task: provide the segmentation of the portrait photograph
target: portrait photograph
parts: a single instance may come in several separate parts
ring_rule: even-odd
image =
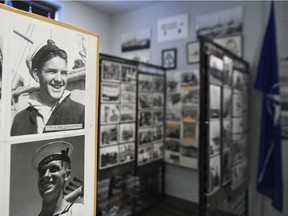
[[[218,155],[211,158],[210,159],[210,164],[209,187],[209,191],[211,195],[213,193],[220,189],[221,183],[221,170],[220,155]]]
[[[139,105],[139,109],[149,109],[153,108],[154,97],[153,99],[153,96],[155,95],[147,92],[139,92],[138,97]]]
[[[114,124],[112,125],[104,125],[100,126],[100,146],[114,145],[118,143],[119,131],[119,126],[118,124]]]
[[[148,145],[146,146],[142,146],[138,148],[138,165],[141,165],[151,162],[152,158],[152,153],[153,155],[152,149],[152,145]]]
[[[177,49],[175,48],[171,49],[168,49],[162,50],[162,67],[165,69],[175,69],[177,66]]]
[[[190,71],[185,71],[181,72],[181,87],[195,87],[199,86],[200,80],[198,79],[200,79],[199,75],[199,71],[198,67]]]
[[[233,116],[232,115],[232,89],[228,87],[224,87],[223,89],[222,100],[222,117],[224,118]]]
[[[214,39],[214,42],[222,46],[230,51],[234,54],[240,57],[242,57],[242,35],[232,35],[234,36],[229,36],[219,37]]]
[[[118,104],[106,104],[102,103],[101,106],[101,112],[100,123],[103,124],[119,123],[120,121],[120,105]]]
[[[140,128],[138,131],[138,145],[143,145],[148,144],[152,142],[153,142],[153,130],[152,132],[151,128]]]
[[[244,93],[246,94],[248,90],[248,75],[244,73],[237,70],[234,70],[233,73],[233,87],[235,90],[235,91]]]
[[[141,72],[138,76],[138,91],[148,91],[150,92],[154,90],[154,80],[153,78],[154,76],[147,74],[141,74]]]
[[[172,109],[177,108],[179,108],[179,110],[182,104],[180,103],[182,103],[181,100],[181,93],[179,92],[175,92],[177,93],[173,93],[167,94],[166,99],[166,107],[168,107]]]
[[[162,142],[158,143],[154,143],[152,146],[152,158],[155,160],[163,158],[164,154],[164,147]]]
[[[158,109],[160,110],[153,110],[153,121],[155,125],[158,124],[163,124],[164,122],[164,113],[163,109]]]
[[[175,74],[175,71],[167,71],[166,74],[166,92],[168,93],[180,91],[179,90],[181,86],[180,83],[181,79],[180,81],[180,76],[177,74]]]
[[[120,141],[121,143],[126,142],[131,142],[135,140],[135,123],[124,123],[120,124]]]
[[[210,156],[215,155],[220,153],[221,141],[220,121],[221,120],[212,120],[210,121],[209,130],[209,148]]]
[[[142,110],[140,111],[139,112],[139,125],[140,127],[151,126],[153,123],[154,125],[153,118],[153,112],[150,110],[146,111]]]
[[[72,30],[63,28],[55,28],[52,24],[44,23],[35,20],[18,17],[11,18],[10,27],[10,31],[8,32],[9,40],[14,41],[9,44],[8,60],[6,69],[9,73],[9,78],[11,89],[11,128],[10,135],[13,136],[36,134],[84,129],[85,125],[85,114],[86,96],[87,80],[91,75],[86,73],[86,70],[92,70],[96,73],[96,68],[91,68],[92,60],[95,61],[96,56],[91,56],[91,51],[90,37],[86,34]],[[32,117],[36,121],[29,121]]]
[[[102,147],[99,149],[100,162],[100,164],[99,168],[102,169],[114,166],[118,164],[119,152],[119,146],[117,145],[114,146]]]
[[[62,164],[60,159],[54,159],[47,160],[46,158],[54,154],[58,154],[58,151],[63,148],[66,152],[70,162],[65,162],[70,164],[69,178],[65,179],[62,191],[64,196],[63,198],[74,204],[73,205],[83,205],[85,195],[83,191],[84,183],[84,136],[78,136],[74,137],[62,138],[29,142],[11,145],[11,160],[10,183],[9,216],[28,215],[37,215],[40,213],[43,199],[45,199],[44,193],[50,188],[50,193],[58,193],[56,185],[58,183],[52,183],[49,187],[45,185],[40,171],[43,166],[49,166],[52,164],[64,170],[68,171],[66,165]],[[60,177],[58,173],[57,177],[60,181]],[[27,195],[29,195],[29,199],[27,199]]]
[[[118,83],[116,83],[102,82],[101,89],[101,102],[116,102],[114,103],[120,102],[120,84]]]
[[[137,72],[137,68],[134,66],[123,64],[121,66],[121,81],[123,82],[136,83]]]
[[[210,91],[209,100],[210,109],[209,111],[210,115],[209,113],[210,118],[220,118],[221,114],[221,88],[219,86],[215,85],[210,85],[210,88],[209,93]]]
[[[121,102],[135,102],[136,100],[136,85],[134,84],[121,83]]]
[[[121,103],[121,115],[120,113],[121,117],[121,122],[131,122],[136,121],[136,105],[131,103]]]
[[[122,163],[127,163],[135,160],[135,145],[133,141],[132,143],[128,143],[119,145],[119,162]]]
[[[209,70],[210,78],[210,83],[213,84],[217,85],[221,85],[223,84],[223,80],[224,64],[223,60],[213,55],[210,55],[209,62],[209,66],[210,66]]]
[[[102,60],[101,63],[102,69],[101,71],[102,81],[109,81],[120,82],[120,80],[121,64],[115,62],[104,60]]]
[[[160,76],[155,76],[153,77],[154,81],[154,92],[164,92],[165,87],[164,84],[165,84],[164,81],[165,83],[164,79],[165,81],[164,77]]]
[[[155,93],[151,96],[153,96],[153,107],[156,108],[160,108],[164,106],[164,93]]]
[[[153,138],[154,143],[156,141],[158,141],[163,140],[164,136],[164,126],[156,126],[152,128]]]

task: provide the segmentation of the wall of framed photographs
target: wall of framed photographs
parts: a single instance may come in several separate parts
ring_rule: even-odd
[[[248,141],[247,114],[248,102],[248,64],[243,60],[215,43],[201,39],[200,42],[200,70],[203,72],[200,77],[201,81],[200,100],[200,128],[199,137],[200,141],[199,150],[199,158],[200,188],[199,192],[200,200],[200,209],[201,215],[214,215],[215,212],[220,211],[224,213],[232,213],[240,216],[243,212],[247,212],[247,179],[248,161],[247,153]],[[229,205],[235,205],[239,204],[238,208],[229,208]]]
[[[96,215],[96,175],[97,157],[98,101],[99,82],[98,84],[99,36],[95,33],[89,32],[85,30],[30,13],[25,12],[0,4],[1,28],[0,36],[1,44],[1,77],[2,81],[0,103],[0,165],[1,190],[0,197],[0,215],[6,216],[21,215],[38,215],[45,198],[42,191],[55,186],[52,182],[49,186],[44,186],[40,171],[41,163],[45,165],[55,162],[54,157],[62,157],[66,153],[65,159],[67,163],[71,162],[69,172],[61,166],[55,166],[65,173],[65,177],[59,175],[59,181],[67,183],[60,186],[59,194],[64,195],[58,200],[68,200],[76,204],[83,215]],[[62,152],[58,149],[63,145],[68,148]],[[42,148],[46,145],[52,148]],[[43,153],[40,157],[39,152]]]

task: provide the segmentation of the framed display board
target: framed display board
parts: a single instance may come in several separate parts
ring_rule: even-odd
[[[94,33],[40,16],[14,9],[5,5],[0,4],[1,28],[0,36],[1,44],[1,72],[0,123],[0,176],[1,180],[0,197],[0,215],[6,216],[21,215],[37,215],[50,207],[51,202],[45,202],[52,197],[57,198],[59,205],[48,214],[72,210],[88,216],[96,215],[97,138],[98,134],[98,97],[99,85],[98,68],[99,36]]]
[[[243,198],[242,206],[235,209],[247,211],[245,201],[247,193],[247,180],[248,159],[247,155],[248,137],[247,119],[248,97],[248,63],[228,50],[213,42],[201,38],[200,43],[200,70],[203,72],[200,76],[200,100],[199,163],[199,183],[200,209],[201,215],[214,215],[215,211],[237,215],[241,215],[236,212],[231,212],[233,208],[229,209],[229,206],[236,200]],[[223,206],[228,207],[226,210]]]

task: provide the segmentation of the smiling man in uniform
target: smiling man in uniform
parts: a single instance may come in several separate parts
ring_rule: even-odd
[[[40,90],[31,94],[28,102],[29,106],[17,114],[14,119],[11,130],[11,136],[20,135],[42,133],[59,131],[80,129],[84,128],[84,124],[85,106],[70,99],[70,92],[66,90],[68,81],[67,78],[68,73],[67,66],[67,53],[58,47],[53,40],[50,39],[44,44],[32,48],[26,60],[26,63],[31,76],[40,84]]]

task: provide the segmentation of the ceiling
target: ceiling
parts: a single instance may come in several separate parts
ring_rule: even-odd
[[[142,8],[143,7],[149,6],[155,4],[160,2],[158,1],[153,0],[147,1],[135,0],[131,1],[111,0],[106,0],[98,1],[100,0],[95,1],[91,0],[81,0],[84,4],[88,5],[96,9],[112,16],[127,12]]]

